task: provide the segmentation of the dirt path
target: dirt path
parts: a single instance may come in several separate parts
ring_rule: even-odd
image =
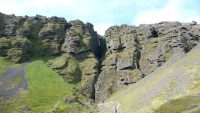
[[[98,113],[102,111],[109,106],[109,107],[113,108],[111,109],[113,112],[114,113],[121,113],[120,110],[120,103],[117,101],[108,101],[110,102],[102,103],[98,104],[99,110],[95,112],[97,112]]]
[[[4,99],[4,100],[8,100],[9,98],[14,96],[18,93],[20,89],[27,89],[28,87],[28,82],[27,78],[25,74],[25,68],[27,64],[28,63],[24,63],[19,66],[12,67],[8,68],[8,70],[3,74],[4,75],[0,77],[0,97]]]

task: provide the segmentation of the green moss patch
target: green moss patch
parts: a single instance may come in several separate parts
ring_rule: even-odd
[[[181,112],[186,110],[190,110],[196,107],[197,107],[198,104],[200,104],[200,99],[196,99],[185,97],[187,98],[183,98],[172,100],[162,105],[156,110],[155,109],[155,113],[181,113]]]
[[[28,112],[41,113],[55,112],[62,113],[70,112],[74,110],[78,113],[82,110],[83,110],[82,106],[77,100],[72,103],[65,103],[65,100],[73,98],[76,98],[76,96],[78,92],[75,93],[73,86],[66,82],[65,82],[63,78],[46,65],[46,58],[41,58],[45,60],[41,60],[36,60],[29,64],[27,66],[25,70],[26,75],[28,79],[28,90],[21,89],[17,96],[12,98],[5,102],[4,100],[0,100],[1,105],[2,105],[2,103],[6,105],[6,107],[4,106],[0,106],[0,110],[4,112],[5,113],[13,113],[11,112],[20,113],[24,113]],[[0,59],[0,67],[5,68],[7,68],[10,64],[6,61],[1,58]],[[14,87],[20,80],[21,82],[21,78],[17,78],[11,85]],[[28,111],[21,109],[23,108],[28,108]]]
[[[9,61],[8,61],[5,59],[1,57],[0,58],[0,77],[4,71],[5,72],[8,67],[12,65],[13,64]]]
[[[80,82],[81,73],[79,68],[78,61],[74,58],[71,57],[66,54],[65,54],[61,55],[62,56],[56,58],[56,59],[51,60],[47,63],[49,64],[51,68],[56,69],[54,70],[60,74],[58,75],[62,75],[66,81],[68,81],[70,83],[76,83]]]
[[[27,66],[26,70],[26,74],[28,78],[29,89],[27,94],[26,96],[26,100],[24,103],[24,104],[32,109],[32,111],[39,112],[44,112],[51,111],[54,107],[55,109],[58,107],[65,108],[72,105],[64,104],[64,100],[68,97],[74,96],[73,95],[73,90],[71,86],[67,83],[55,72],[48,67],[46,65],[44,62],[45,61],[37,60]]]
[[[0,39],[0,49],[6,49],[10,48],[10,43],[11,43],[10,39],[3,37],[1,38]]]

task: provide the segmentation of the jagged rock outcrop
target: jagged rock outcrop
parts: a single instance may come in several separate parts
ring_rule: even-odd
[[[143,75],[140,70],[139,66],[140,52],[140,48],[136,40],[137,40],[136,33],[136,27],[135,27],[124,25],[120,26],[114,26],[109,28],[106,32],[104,38],[106,39],[107,47],[107,52],[105,56],[105,60],[103,61],[100,75],[96,84],[96,93],[95,95],[96,101],[105,100],[109,95],[111,93],[119,88],[118,86],[122,86],[122,85],[131,83],[135,82],[143,77]]]
[[[0,16],[0,55],[7,58],[12,61],[17,63],[22,62],[32,57],[37,57],[45,55],[62,55],[54,60],[55,61],[50,61],[49,64],[52,68],[65,78],[67,82],[73,83],[77,83],[81,82],[80,89],[84,95],[90,98],[94,98],[94,85],[99,72],[98,73],[99,64],[98,60],[100,52],[100,43],[102,38],[95,32],[91,23],[84,24],[81,20],[76,20],[68,22],[63,18],[57,17],[52,17],[48,18],[44,16],[38,15],[31,17],[25,16],[5,15],[1,13]]]
[[[87,23],[85,24],[79,20],[74,20],[76,21],[70,21],[69,24],[71,26],[66,32],[66,36],[65,41],[62,47],[62,51],[65,52],[72,54],[78,54],[82,52],[91,51],[94,53],[96,52],[100,44],[99,43],[98,37],[96,32],[94,32],[93,25],[91,23]]]
[[[99,65],[97,57],[98,52],[100,47],[99,38],[97,34],[94,30],[92,24],[88,23],[84,24],[81,20],[75,20],[73,21],[68,22],[70,27],[66,29],[65,39],[64,44],[63,42],[62,49],[63,55],[59,58],[58,59],[51,62],[50,63],[51,66],[55,69],[56,69],[59,74],[64,76],[64,78],[70,82],[74,83],[75,82],[81,82],[80,89],[84,95],[90,98],[94,98],[94,85],[96,80],[95,80],[98,75],[98,67]]]
[[[64,39],[65,31],[67,27],[67,23],[65,19],[63,18],[54,17],[48,18],[44,16],[38,15],[34,17],[23,16],[8,15],[0,14],[0,21],[1,19],[0,28],[1,32],[0,33],[0,42],[4,44],[0,46],[0,50],[3,52],[0,54],[8,58],[12,61],[16,62],[20,62],[24,60],[29,58],[29,56],[39,56],[49,54],[49,55],[53,55],[60,54],[61,52],[61,46],[64,41]],[[15,43],[17,44],[12,44]]]
[[[187,52],[197,44],[199,43],[200,33],[200,25],[194,24],[195,23],[182,24],[178,22],[163,22],[156,24],[144,25],[140,25],[139,27],[123,25],[121,26],[113,26],[106,30],[104,37],[106,40],[107,47],[107,51],[105,56],[105,60],[103,61],[101,71],[98,78],[97,82],[95,86],[95,102],[102,102],[108,97],[115,91],[125,85],[136,82],[145,76],[151,73],[169,59],[175,52],[182,51]]]
[[[24,38],[18,38],[16,39],[15,37],[5,38],[7,37],[4,37],[0,38],[0,54],[1,56],[5,56],[9,59],[14,62],[18,62],[23,60],[27,60],[24,58],[27,58],[27,55],[30,48],[30,41],[28,39]]]
[[[65,19],[64,18],[52,17],[50,18],[49,19],[49,20],[43,27],[40,31],[39,34],[39,36],[42,40],[43,46],[44,44],[45,53],[52,55],[55,55],[61,53],[61,48],[62,44],[64,41],[64,39],[65,31],[68,26],[68,25]]]

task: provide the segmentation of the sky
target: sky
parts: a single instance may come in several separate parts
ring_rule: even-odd
[[[134,25],[138,26],[140,24],[148,24],[157,23],[163,21],[173,21],[188,22],[195,21],[200,22],[200,0],[0,0],[0,12],[7,14],[14,14],[18,16],[22,16],[26,15],[31,16],[38,14],[46,16],[53,16],[64,17],[68,21],[76,19],[80,19],[84,22],[89,22],[93,24],[95,29],[99,34],[103,35],[105,30],[109,27],[113,25],[119,25],[123,24]]]

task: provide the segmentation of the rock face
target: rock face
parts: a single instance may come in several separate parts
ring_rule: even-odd
[[[139,45],[136,40],[137,40],[136,33],[136,27],[135,27],[124,25],[120,26],[114,26],[109,28],[106,32],[104,38],[105,36],[107,47],[107,52],[105,56],[105,60],[103,61],[100,75],[96,84],[96,92],[95,97],[96,101],[105,100],[112,92],[116,90],[121,86],[125,84],[129,84],[135,82],[143,77],[143,75],[140,70],[139,64],[140,54],[140,50]]]
[[[102,64],[102,68],[95,86],[95,101],[100,102],[104,101],[111,94],[118,89],[126,85],[137,82],[139,80],[152,72],[160,66],[166,61],[176,52],[182,51],[187,52],[197,44],[199,43],[200,33],[200,25],[194,24],[182,24],[178,22],[160,22],[162,23],[147,25],[141,25],[138,27],[124,25],[120,26],[113,26],[106,30],[104,38],[106,39],[107,49],[106,56],[105,54],[105,59]]]
[[[80,88],[82,93],[86,96],[90,98],[94,98],[94,85],[99,72],[98,71],[98,66],[97,51],[98,53],[100,47],[99,38],[96,32],[94,32],[93,25],[89,23],[84,24],[82,21],[79,20],[69,21],[69,28],[67,28],[65,36],[65,40],[63,44],[62,45],[62,50],[61,48],[63,55],[59,58],[49,63],[55,69],[56,69],[59,74],[64,76],[64,78],[70,82],[74,83],[75,82],[79,82],[79,80],[81,84]]]
[[[46,24],[45,22],[45,24],[41,30],[40,29],[39,36],[42,40],[42,42],[44,46],[45,53],[52,55],[55,55],[60,53],[61,51],[61,46],[64,40],[65,31],[67,27],[67,23],[65,19],[63,18],[53,17],[52,16]]]
[[[80,53],[88,51],[92,51],[94,53],[96,52],[100,44],[99,43],[98,37],[96,32],[94,32],[93,27],[93,25],[89,23],[84,24],[84,23],[79,20],[74,20],[76,21],[70,21],[69,24],[71,26],[66,32],[66,36],[64,44],[62,46],[62,51],[65,52],[76,55],[76,54],[80,54]]]
[[[91,23],[84,24],[82,21],[78,20],[67,22],[64,18],[54,17],[47,18],[47,17],[39,15],[32,17],[25,16],[5,15],[0,12],[0,55],[16,63],[25,61],[32,57],[38,57],[46,55],[60,55],[55,59],[49,62],[49,66],[53,68],[57,72],[64,77],[64,79],[70,83],[80,83],[81,84],[79,88],[84,95],[89,98],[94,98],[94,85],[99,72],[98,73],[99,63],[98,61],[100,49],[100,36],[95,32]]]
[[[64,39],[65,31],[67,27],[67,23],[65,19],[63,18],[54,17],[48,18],[40,15],[36,15],[35,17],[22,16],[8,15],[0,14],[0,21],[1,19],[0,28],[1,32],[0,33],[0,43],[4,43],[0,45],[1,55],[6,57],[12,61],[17,62],[21,62],[30,57],[28,56],[38,56],[46,54],[53,55],[60,54],[61,52],[61,46],[64,41]]]

